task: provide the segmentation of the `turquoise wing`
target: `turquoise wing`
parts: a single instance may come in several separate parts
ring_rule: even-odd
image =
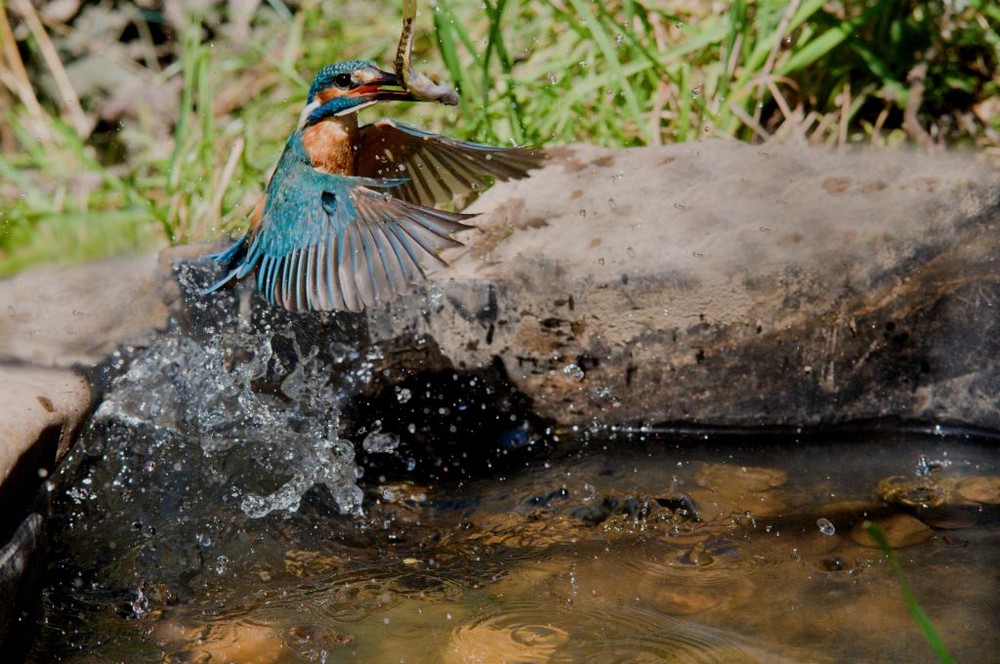
[[[357,176],[374,178],[405,178],[406,182],[393,189],[393,195],[416,204],[431,207],[453,204],[461,205],[470,195],[488,188],[493,182],[524,178],[530,170],[541,167],[546,156],[544,150],[532,148],[501,148],[448,138],[388,119],[382,119],[374,123],[361,127],[358,136]]]
[[[229,250],[217,256],[228,264],[229,273],[208,291],[216,290],[232,280],[246,278],[256,269],[256,286],[268,301],[292,311],[323,310],[359,310],[387,302],[424,277],[425,265],[431,261],[443,263],[438,253],[445,248],[462,245],[450,235],[468,228],[462,221],[470,216],[426,208],[386,194],[403,183],[398,180],[389,181],[324,174],[296,159],[287,161],[284,155],[269,185],[260,224]]]

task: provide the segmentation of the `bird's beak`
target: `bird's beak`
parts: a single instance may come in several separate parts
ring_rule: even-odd
[[[354,75],[360,84],[348,92],[347,97],[362,98],[370,102],[383,101],[419,101],[419,99],[407,90],[395,74],[375,68],[371,68]]]

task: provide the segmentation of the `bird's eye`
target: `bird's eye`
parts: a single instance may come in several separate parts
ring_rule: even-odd
[[[352,78],[351,74],[347,73],[342,73],[334,77],[334,81],[335,85],[341,88],[347,88],[351,86],[352,82]]]

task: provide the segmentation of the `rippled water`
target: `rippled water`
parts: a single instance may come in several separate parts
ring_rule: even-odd
[[[208,661],[605,662],[932,661],[881,552],[857,545],[850,533],[865,517],[895,511],[872,498],[880,477],[911,474],[922,456],[950,461],[939,477],[998,474],[992,448],[958,440],[904,438],[819,445],[714,445],[664,440],[576,440],[572,453],[509,476],[438,487],[360,482],[365,494],[363,515],[341,513],[336,498],[325,492],[309,492],[298,511],[251,518],[215,484],[198,487],[186,499],[208,502],[214,515],[188,521],[180,499],[171,511],[103,515],[67,500],[56,560],[58,577],[46,590],[46,620],[34,661]],[[897,551],[914,590],[959,661],[991,661],[997,651],[997,509],[986,505],[970,527],[934,530],[930,541]],[[179,482],[172,472],[145,472],[137,465],[147,491]],[[833,535],[816,524],[822,517],[835,526]]]
[[[128,358],[56,484],[50,567],[33,662],[741,662],[934,661],[881,551],[866,544],[859,524],[873,518],[886,525],[911,585],[958,662],[995,661],[1000,653],[996,478],[1000,473],[995,443],[956,436],[910,434],[744,437],[549,431],[544,443],[509,399],[475,401],[500,389],[477,378],[445,377],[455,392],[417,381],[375,404],[349,442],[338,426],[345,408],[378,366],[378,354],[357,351],[341,336],[276,325],[259,334],[207,334],[200,340],[172,332]],[[481,421],[504,423],[487,435]]]

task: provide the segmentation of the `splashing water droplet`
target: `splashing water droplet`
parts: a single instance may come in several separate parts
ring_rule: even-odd
[[[140,584],[138,588],[136,598],[131,603],[131,607],[135,616],[140,619],[149,614],[149,601],[144,591],[144,584]]]
[[[389,453],[393,452],[399,447],[400,441],[398,437],[392,434],[374,431],[367,435],[362,442],[362,446],[365,451],[372,453]]]

